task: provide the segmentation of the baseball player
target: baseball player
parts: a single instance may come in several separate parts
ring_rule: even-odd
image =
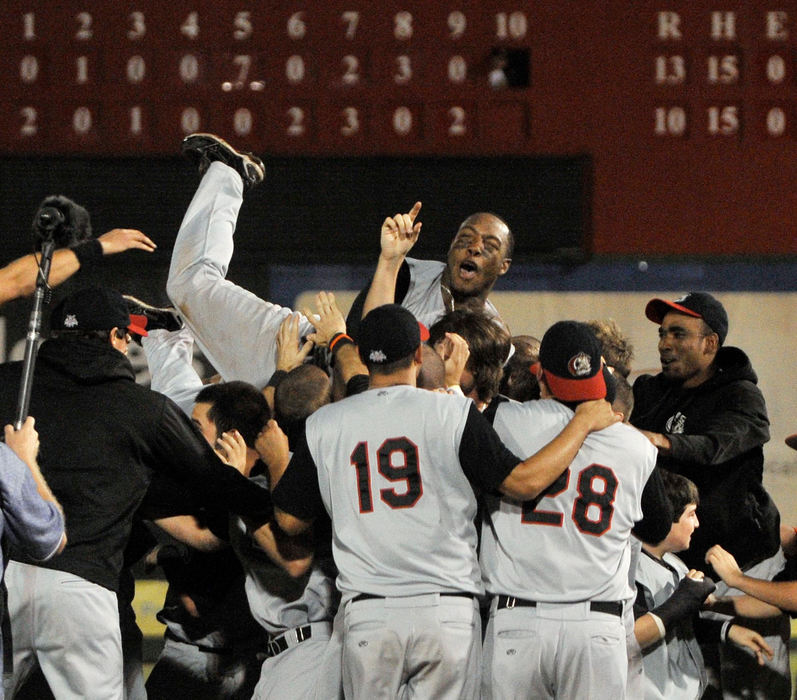
[[[265,387],[275,370],[274,346],[279,326],[292,310],[265,301],[225,279],[233,249],[233,234],[245,190],[261,183],[266,173],[262,161],[251,154],[239,152],[223,140],[213,134],[192,134],[183,141],[182,152],[198,165],[202,179],[182,221],[173,250],[167,285],[167,294],[180,313],[202,351],[224,380],[244,380],[258,387]],[[312,326],[302,317],[300,337],[312,332]]]
[[[477,308],[498,319],[498,311],[487,298],[497,279],[509,270],[514,243],[513,235],[506,222],[495,214],[483,212],[474,214],[463,221],[450,245],[446,263],[406,257],[417,240],[421,229],[421,222],[415,221],[421,209],[421,202],[417,202],[409,212],[385,218],[381,228],[380,239],[381,250],[374,276],[368,288],[360,293],[353,304],[347,322],[351,333],[355,338],[360,319],[376,306],[396,302],[409,309],[424,326],[430,327],[445,313],[459,307]]]
[[[305,438],[289,460],[269,461],[276,518],[281,528],[291,534],[300,532],[326,509],[332,519],[333,548],[343,606],[343,681],[346,698],[475,698],[479,696],[480,663],[480,617],[475,597],[483,592],[476,553],[475,489],[498,490],[514,498],[534,498],[566,468],[587,433],[617,420],[606,402],[586,403],[559,435],[549,435],[551,444],[523,462],[506,449],[470,399],[416,389],[415,380],[421,360],[420,331],[414,315],[393,303],[376,308],[364,318],[357,347],[370,375],[370,390],[322,408],[308,418]]]
[[[287,544],[277,540],[269,525],[259,529],[256,538],[241,518],[232,518],[230,525],[230,543],[243,567],[246,577],[245,588],[249,609],[257,622],[269,635],[267,657],[261,666],[253,697],[258,699],[287,697],[288,693],[300,698],[311,697],[318,691],[324,700],[338,696],[340,670],[330,672],[324,661],[340,596],[334,586],[335,570],[329,543],[329,529],[317,535],[314,543],[290,543],[290,556],[282,554]],[[231,405],[232,394],[223,402],[212,402],[214,391],[230,384],[201,388],[201,383],[190,363],[192,340],[188,330],[177,332],[153,331],[143,342],[150,365],[153,386],[185,406],[200,397],[193,409],[194,420],[211,443],[215,443],[220,424],[229,425],[232,418],[231,411],[243,420],[241,401]],[[261,473],[250,478],[267,488],[267,478]],[[247,451],[247,460],[257,457],[251,449]],[[242,399],[247,395],[239,390]],[[250,397],[249,404],[256,404]]]
[[[629,539],[633,525],[642,518],[641,493],[655,466],[656,452],[641,433],[624,424],[616,424],[588,436],[570,465],[540,497],[530,500],[486,495],[487,504],[482,532],[481,563],[487,592],[493,596],[484,649],[483,698],[624,697],[627,673],[626,634],[623,618],[624,605],[634,597],[629,581]],[[542,338],[537,373],[543,398],[556,399],[499,405],[493,425],[501,438],[516,454],[532,454],[566,426],[579,402],[606,397],[610,376],[602,364],[600,346],[593,332],[584,324],[566,320],[553,325]]]

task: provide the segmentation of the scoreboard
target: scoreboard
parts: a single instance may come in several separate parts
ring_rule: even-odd
[[[511,188],[523,174],[516,157],[535,159],[586,162],[582,204],[588,209],[580,244],[601,255],[797,255],[797,148],[797,2],[677,0],[560,0],[556,2],[505,0],[169,0],[2,0],[0,23],[4,44],[0,60],[0,153],[9,156],[172,156],[182,136],[195,131],[215,131],[243,148],[276,156],[312,158],[426,157],[500,159],[514,156],[506,178]]]

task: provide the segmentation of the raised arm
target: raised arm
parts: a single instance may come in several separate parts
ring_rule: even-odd
[[[111,255],[131,249],[140,249],[151,253],[156,247],[155,243],[140,231],[133,229],[114,229],[95,239],[85,241],[74,248],[62,248],[55,251],[53,255],[49,277],[49,286],[56,286],[62,283],[77,272],[81,268],[83,261],[99,259],[102,255]],[[35,291],[39,262],[41,257],[40,253],[23,256],[0,269],[0,304],[21,297],[29,296]]]
[[[394,302],[397,277],[403,261],[417,240],[422,226],[421,222],[415,222],[422,205],[418,200],[407,214],[397,214],[393,217],[387,217],[382,224],[380,241],[381,250],[374,276],[364,302],[362,313],[363,319],[372,308]]]

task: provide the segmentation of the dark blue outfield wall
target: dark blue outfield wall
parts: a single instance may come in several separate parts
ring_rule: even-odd
[[[797,259],[712,262],[708,261],[674,261],[630,259],[620,260],[595,259],[587,263],[568,266],[557,264],[515,264],[495,288],[501,291],[553,291],[560,292],[619,291],[623,292],[662,291],[680,292],[702,290],[737,292],[797,292]],[[358,289],[369,280],[373,268],[368,266],[324,265],[300,266],[290,265],[271,265],[269,271],[271,301],[290,306],[299,294],[310,289]]]

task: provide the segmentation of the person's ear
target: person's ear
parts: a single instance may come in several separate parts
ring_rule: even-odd
[[[719,338],[717,333],[713,332],[704,337],[706,353],[709,354],[714,355],[718,352],[719,348]]]
[[[503,275],[509,270],[512,260],[511,258],[504,258],[498,273],[499,277]]]
[[[109,331],[109,341],[112,346],[113,347],[121,352],[125,353],[127,348],[126,337],[126,330],[115,327]]]

